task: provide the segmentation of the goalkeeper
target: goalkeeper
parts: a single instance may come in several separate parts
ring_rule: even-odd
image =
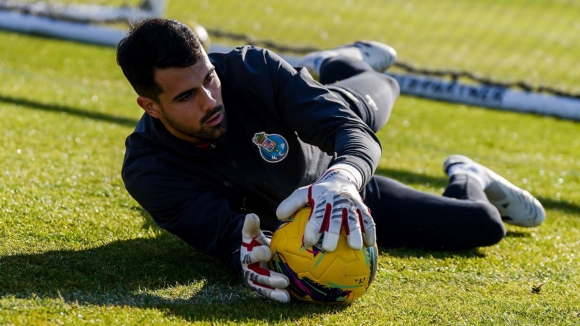
[[[504,222],[529,227],[540,225],[546,217],[543,207],[535,198],[485,167],[461,155],[452,155],[444,161],[444,171],[449,177],[449,185],[442,196],[417,191],[389,178],[373,175],[381,156],[381,146],[374,133],[386,124],[399,91],[397,81],[382,72],[394,63],[397,54],[389,46],[376,42],[358,42],[330,50],[311,53],[295,68],[273,52],[253,46],[238,47],[227,53],[206,53],[191,29],[175,20],[151,19],[137,23],[117,47],[117,62],[138,95],[137,103],[145,112],[127,141],[122,176],[127,190],[159,225],[202,252],[218,258],[231,270],[241,273],[248,287],[264,297],[283,302],[289,301],[286,277],[266,269],[270,255],[267,238],[261,230],[273,230],[279,219],[286,219],[306,204],[313,208],[304,233],[304,244],[311,245],[322,239],[322,248],[332,252],[343,229],[352,248],[377,245],[385,247],[402,246],[432,250],[459,250],[496,244],[505,236]]]

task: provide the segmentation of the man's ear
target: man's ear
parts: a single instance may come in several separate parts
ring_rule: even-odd
[[[159,119],[161,116],[160,108],[156,101],[153,100],[147,97],[141,96],[140,95],[137,99],[137,104],[141,107],[142,107],[144,111],[152,117],[155,118]]]

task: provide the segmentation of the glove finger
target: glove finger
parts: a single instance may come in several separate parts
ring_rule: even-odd
[[[287,290],[283,289],[274,289],[276,290],[271,290],[270,289],[268,298],[279,302],[285,303],[290,302],[291,297]]]
[[[328,228],[328,222],[330,217],[332,206],[325,200],[321,200],[313,209],[309,218],[306,224],[303,241],[306,246],[313,246],[317,244],[320,239],[322,232]]]
[[[264,245],[260,245],[255,242],[256,246],[252,246],[252,243],[248,244],[242,241],[242,246],[240,252],[240,260],[242,264],[251,264],[263,262],[267,262],[271,256],[271,252],[268,246]]]
[[[259,236],[255,240],[262,244],[269,247],[271,242],[271,239],[266,236],[262,231]]]
[[[287,276],[277,272],[268,269],[263,267],[259,263],[255,263],[247,266],[247,272],[246,278],[255,283],[261,286],[268,286],[274,288],[286,288],[289,284],[289,280]]]
[[[261,246],[256,247],[255,246],[251,252],[252,260],[254,262],[266,262],[270,260],[271,256],[271,251],[269,247],[265,245],[261,245]]]
[[[267,271],[268,271],[270,275],[263,275],[257,274],[255,281],[256,282],[264,286],[268,286],[274,288],[284,288],[288,286],[289,285],[289,281],[287,277],[286,276],[272,271],[266,270]]]
[[[340,237],[340,235],[328,232],[325,232],[324,235],[322,243],[322,249],[327,252],[331,252],[335,250],[338,244],[338,241]]]
[[[305,246],[313,246],[317,244],[322,234],[320,231],[321,229],[320,224],[321,223],[311,218],[307,223],[305,229],[303,238],[303,242]]]
[[[374,224],[373,223],[372,227],[366,229],[364,235],[364,242],[367,247],[371,247],[375,245],[376,241],[376,229]]]
[[[260,295],[266,298],[279,302],[286,303],[290,301],[290,296],[287,290],[283,289],[272,288],[267,286],[263,286],[259,284],[253,283],[255,284],[249,285],[250,289],[256,292]]]
[[[364,210],[357,210],[357,215],[358,213],[363,235],[364,242],[367,247],[374,246],[376,241],[376,229],[374,221],[368,209]]]
[[[340,235],[343,222],[347,218],[348,214],[348,208],[347,208],[350,204],[347,199],[342,198],[338,198],[334,203],[335,206],[333,207],[328,226],[324,233],[324,239],[323,237],[322,248],[326,251],[331,252],[335,250],[337,246]]]
[[[364,244],[368,247],[374,246],[376,241],[376,232],[375,223],[372,217],[370,209],[365,205],[361,197],[360,196],[353,199],[357,208],[357,212],[359,223],[361,230],[363,236]]]
[[[358,214],[360,210],[356,210],[352,209],[353,210],[349,210],[348,225],[344,226],[348,228],[347,237],[347,242],[350,248],[357,250],[362,249],[363,244],[363,240],[360,221]]]
[[[259,236],[261,232],[260,227],[260,221],[257,215],[255,214],[247,214],[245,218],[242,230],[242,240],[246,242],[250,242],[253,238],[255,238]]]
[[[308,186],[297,189],[288,197],[280,203],[276,211],[277,218],[282,220],[287,219],[291,216],[308,202]]]
[[[269,270],[270,274],[267,281],[263,284],[266,284],[270,286],[278,289],[282,289],[288,287],[290,283],[290,282],[287,276],[283,274],[273,271]]]

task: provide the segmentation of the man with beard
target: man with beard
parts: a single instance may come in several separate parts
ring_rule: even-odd
[[[374,175],[382,151],[375,132],[385,125],[400,90],[396,81],[382,72],[394,63],[397,53],[387,45],[370,41],[357,42],[330,50],[315,52],[304,57],[299,67],[293,67],[273,52],[253,46],[239,47],[227,53],[206,53],[191,29],[175,20],[149,19],[138,23],[118,45],[117,61],[138,95],[137,103],[145,112],[134,131],[127,139],[122,174],[127,191],[149,212],[156,223],[202,252],[218,258],[231,270],[241,272],[248,287],[264,297],[283,302],[290,300],[286,287],[289,279],[267,269],[270,256],[268,241],[261,229],[273,231],[279,219],[286,219],[306,204],[313,209],[304,233],[305,246],[315,245],[322,238],[321,247],[328,251],[334,250],[341,232],[346,232],[349,246],[356,249],[366,246],[402,246],[432,250],[459,250],[496,244],[505,236],[504,222],[528,227],[540,225],[546,217],[542,206],[535,198],[485,167],[463,156],[453,154],[443,163],[450,182],[443,196],[420,192],[388,178]]]

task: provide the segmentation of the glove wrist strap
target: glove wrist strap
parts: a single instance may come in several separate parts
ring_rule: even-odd
[[[362,186],[362,175],[359,171],[358,169],[351,165],[343,163],[339,163],[334,165],[330,167],[324,175],[328,174],[331,171],[337,170],[341,170],[347,172],[348,174],[348,178],[355,186],[358,192],[360,190]]]

